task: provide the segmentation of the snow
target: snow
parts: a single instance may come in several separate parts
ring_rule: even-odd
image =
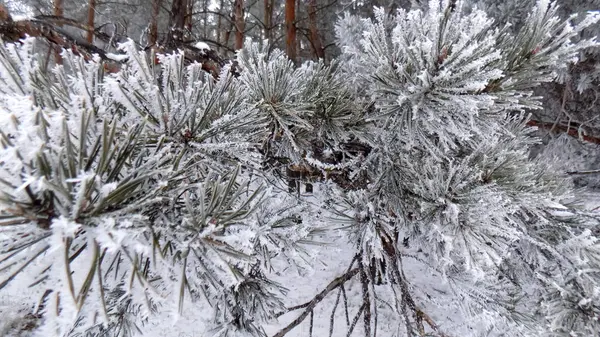
[[[285,301],[287,306],[295,306],[310,301],[333,280],[347,271],[353,256],[354,248],[349,244],[342,244],[336,247],[331,246],[323,247],[312,261],[312,268],[304,272],[291,267],[283,260],[276,261],[271,277],[282,284],[287,286],[289,291]],[[144,337],[162,337],[166,336],[187,337],[211,336],[213,314],[210,306],[193,304],[185,301],[182,315],[164,306],[158,316],[151,317],[148,324],[142,327]],[[10,337],[7,333],[9,327],[21,321],[28,310],[24,303],[31,303],[26,293],[15,292],[13,296],[0,296],[0,336]],[[381,303],[377,308],[379,316],[378,336],[395,336],[403,324],[395,319],[393,294],[386,285],[375,286]],[[439,276],[435,277],[426,267],[413,259],[407,258],[405,262],[405,271],[410,282],[419,285],[420,290],[428,293],[447,292],[447,287]],[[339,288],[332,291],[315,307],[312,326],[312,336],[329,336],[332,312],[339,292]],[[351,322],[358,311],[362,300],[362,289],[357,277],[345,284],[345,289],[348,301],[348,315]],[[460,322],[461,311],[457,310],[449,310],[441,303],[439,308],[425,308],[428,314],[443,328],[454,322]],[[267,336],[272,336],[285,327],[302,313],[304,309],[298,309],[282,315],[278,320],[264,326]],[[333,337],[347,336],[347,327],[343,296],[340,295],[340,301],[335,311]],[[310,314],[304,321],[293,329],[286,337],[307,337],[311,328]],[[354,328],[353,336],[360,336],[364,334],[361,318]],[[328,239],[344,240],[343,237],[335,236]],[[463,327],[452,330],[456,332],[469,327]]]
[[[201,41],[194,43],[194,47],[199,49],[202,50],[211,50],[210,46],[206,43]]]
[[[274,264],[275,269],[269,277],[288,287],[289,292],[286,298],[286,306],[293,306],[310,301],[314,296],[325,288],[332,280],[346,272],[352,258],[353,248],[347,245],[339,247],[325,247],[320,250],[318,256],[311,261],[312,269],[304,273],[288,265],[283,259]],[[212,316],[210,310],[196,311],[185,310],[176,322],[172,321],[174,314],[164,313],[161,318],[151,319],[152,323],[145,328],[145,337],[177,336],[188,337],[210,336]],[[336,299],[337,293],[334,289],[315,309],[313,328],[313,336],[328,336],[331,311]],[[299,309],[285,314],[275,322],[264,326],[268,337],[274,335],[302,313],[303,309]],[[345,321],[343,305],[340,304],[336,310],[335,329],[333,337],[346,336]],[[309,335],[310,323],[310,316],[289,333],[285,337],[305,337]],[[360,286],[357,282],[348,282],[346,290],[350,298],[358,299],[362,297]],[[359,308],[355,305],[350,308],[351,317]],[[354,333],[359,336],[362,329],[358,323]],[[381,336],[391,336],[390,331],[384,332],[380,330]]]
[[[14,21],[21,21],[30,20],[34,18],[33,13],[30,14],[32,15],[12,15],[13,22]]]
[[[114,61],[121,62],[126,61],[129,57],[129,56],[125,54],[121,54],[107,53],[106,56],[110,59]]]
[[[10,296],[6,295],[4,296],[0,296],[0,336],[7,337],[15,336],[15,331],[25,322],[24,317],[30,309],[25,305],[26,301],[21,298],[21,296]],[[17,293],[21,295],[23,293]]]
[[[340,244],[320,248],[316,257],[310,261],[312,267],[309,271],[303,272],[290,266],[283,260],[279,260],[274,263],[274,270],[268,277],[288,287],[289,292],[286,298],[286,307],[295,306],[310,301],[333,280],[347,271],[355,250],[349,243],[344,243],[346,239],[329,231],[329,237],[323,237],[321,241],[334,241]],[[185,310],[192,306],[187,302],[182,315],[175,321],[175,314],[164,313],[158,318],[152,319],[150,324],[144,328],[144,337],[161,337],[165,336],[188,337],[211,336],[211,327],[210,323],[213,318],[210,309],[199,311]],[[478,329],[485,330],[490,323],[490,312],[484,311],[472,322],[464,324],[461,319],[465,314],[461,308],[461,303],[453,302],[439,302],[437,306],[432,305],[422,309],[439,325],[441,330],[452,336],[461,336]],[[421,299],[436,294],[451,292],[453,287],[442,275],[437,274],[416,259],[411,257],[413,252],[405,251],[404,269],[410,284],[418,285],[414,295],[417,302],[424,303]],[[381,304],[378,308],[379,316],[377,335],[386,337],[393,336],[403,336],[403,324],[395,319],[393,293],[383,285],[376,288]],[[338,293],[337,289],[328,294],[315,308],[312,325],[312,337],[329,336],[332,312]],[[355,279],[344,284],[348,300],[350,322],[358,311],[362,297],[362,290],[359,281]],[[302,313],[302,308],[282,315],[278,320],[264,326],[267,336],[272,336],[285,327]],[[332,337],[347,336],[346,316],[342,298],[334,314],[334,327]],[[289,337],[308,337],[311,330],[311,315],[285,336]],[[362,318],[356,325],[353,336],[364,336]],[[596,196],[595,202],[590,202],[590,209],[600,203],[600,196]],[[581,305],[588,302],[582,300]]]

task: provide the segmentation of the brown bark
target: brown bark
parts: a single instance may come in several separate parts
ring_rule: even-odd
[[[547,123],[531,120],[527,122],[528,127],[529,126],[539,127],[537,128],[551,130],[558,133],[565,133],[570,136],[577,138],[589,143],[600,144],[600,138],[598,138],[591,136],[584,135],[580,135],[576,127],[567,127],[559,125],[554,125],[554,123]]]
[[[61,17],[65,16],[64,15],[63,4],[63,0],[54,0],[53,5],[54,5],[53,12],[54,16]],[[62,58],[60,55],[60,51],[55,49],[54,52],[54,56],[56,64],[62,64]]]
[[[51,44],[60,48],[71,49],[74,54],[83,56],[88,61],[92,59],[91,54],[98,54],[102,59],[108,59],[105,51],[99,48],[85,42],[78,42],[78,40],[58,30],[53,26],[38,20],[34,21],[25,20],[19,21],[0,22],[0,37],[7,42],[15,42],[28,36],[33,37],[41,37]]]
[[[87,26],[68,19],[58,19],[54,16],[50,18],[44,18],[39,16],[34,20],[27,20],[13,21],[7,10],[0,5],[0,37],[6,42],[16,42],[28,36],[42,38],[53,46],[72,50],[74,54],[82,56],[87,61],[93,61],[92,55],[96,54],[105,61],[104,66],[107,71],[118,72],[121,63],[108,57],[106,51],[84,41],[78,39],[68,33],[57,28],[58,25],[67,25],[85,30]],[[198,50],[178,41],[173,41],[172,45],[166,48],[153,48],[156,52],[165,53],[178,49],[185,50],[185,62],[197,62],[202,64],[202,69],[212,74],[215,78],[219,76],[221,69],[225,62],[214,50],[198,52]],[[231,69],[234,75],[238,74],[237,69]]]
[[[183,41],[184,37],[184,32],[186,15],[187,11],[187,0],[173,0],[171,8],[170,18],[169,23],[169,27],[171,30],[168,42],[170,43],[179,42]]]
[[[0,23],[8,22],[12,22],[12,19],[9,13],[7,8],[2,4],[0,4]]]
[[[232,27],[224,33],[224,38],[223,45],[227,47],[228,47],[231,34],[231,32],[233,28],[233,24],[232,23]]]
[[[271,39],[271,38],[273,10],[273,4],[272,0],[264,0],[264,17],[265,35],[265,39],[266,39],[269,44]]]
[[[95,18],[96,4],[96,0],[89,0],[88,10],[87,23],[88,29],[86,38],[87,42],[91,44],[93,41],[94,33],[94,29],[95,25],[94,24]]]
[[[203,0],[202,7],[202,11],[207,13],[203,15],[202,22],[202,37],[205,39],[209,38],[209,16],[208,12],[209,10],[208,8],[210,1],[206,0]],[[190,13],[194,12],[193,11],[193,5],[190,9]]]
[[[193,12],[194,0],[187,0],[186,8],[185,21],[185,27],[188,32],[192,32],[193,24],[192,20],[193,16]]]
[[[308,0],[307,3],[308,8],[309,30],[310,33],[309,38],[315,57],[323,59],[324,57],[324,51],[320,36],[318,31],[317,20],[317,0]]]
[[[235,45],[235,49],[238,50],[243,47],[244,31],[245,27],[244,14],[244,0],[236,0],[234,6],[234,14],[236,33]]]
[[[160,8],[162,1],[163,0],[153,0],[152,3],[152,13],[150,27],[149,40],[149,44],[152,45],[156,45],[156,44],[158,40],[158,19]]]
[[[296,25],[296,18],[294,21],[294,26],[296,30],[296,58],[293,60],[297,61],[301,56],[302,52],[302,43],[301,45],[302,39],[302,33],[299,37],[298,34],[298,25]],[[295,12],[299,14],[301,10],[300,5],[301,1],[296,1],[296,7]]]
[[[60,17],[64,16],[63,3],[63,1],[61,0],[54,0],[53,4],[54,6],[53,10],[53,14],[56,16],[60,16]]]
[[[286,42],[286,52],[289,58],[296,62],[297,51],[296,46],[297,41],[296,36],[296,32],[295,19],[296,21],[295,12],[295,4],[296,6],[295,0],[286,0],[285,7],[285,20],[287,33]]]
[[[217,24],[216,37],[217,47],[219,52],[221,51],[222,37],[223,36],[222,31],[222,17],[221,15],[217,15]],[[222,9],[224,4],[224,0],[220,0],[219,9]]]

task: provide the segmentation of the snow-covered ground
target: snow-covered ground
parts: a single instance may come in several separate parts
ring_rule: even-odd
[[[0,337],[10,337],[14,336],[16,330],[20,330],[27,321],[22,318],[26,316],[29,311],[26,294],[22,293],[11,293],[7,291],[0,295]],[[25,334],[21,334],[20,337],[25,337]]]
[[[283,261],[276,263],[273,278],[283,284],[287,285],[289,291],[286,298],[286,305],[290,307],[305,303],[311,300],[333,280],[347,271],[353,256],[353,249],[344,238],[337,237],[339,245],[322,247],[317,256],[311,261],[312,267],[307,270],[298,270],[289,266]],[[166,310],[158,314],[143,329],[145,337],[198,337],[211,336],[214,331],[210,330],[211,309],[197,311],[200,306],[187,303],[182,316],[176,318]],[[315,308],[311,323],[311,314],[285,336],[292,337],[303,337],[312,336],[330,336],[332,311],[339,294],[340,298],[334,314],[334,328],[331,337],[347,336],[348,327],[343,297],[337,288],[329,293]],[[0,299],[0,337],[17,337],[12,328],[21,324],[21,318],[28,312],[26,303],[31,300],[25,293],[11,293],[9,288]],[[378,286],[377,291],[382,298],[378,310],[380,317],[378,324],[378,335],[388,337],[397,336],[397,329],[402,326],[400,322],[388,319],[389,307],[393,294],[387,292],[385,286]],[[351,324],[359,309],[362,297],[362,290],[357,277],[345,284],[345,290],[348,301],[348,318]],[[285,327],[302,313],[304,309],[298,309],[283,315],[274,323],[264,326],[268,336],[272,336]],[[425,271],[423,267],[408,261],[406,268],[408,278],[420,277],[421,286],[425,283],[433,284],[439,281],[432,278],[423,278]],[[362,318],[355,325],[353,335],[360,336],[363,332]]]
[[[310,301],[333,280],[347,271],[353,257],[353,250],[345,238],[332,234],[338,244],[327,246],[322,246],[311,262],[311,267],[307,270],[298,270],[283,261],[275,261],[272,278],[288,287],[286,302],[287,307],[296,306]],[[362,290],[357,277],[345,284],[348,307],[348,320],[342,295],[337,306],[335,306],[340,288],[331,291],[315,308],[314,315],[308,315],[304,321],[288,333],[285,337],[336,337],[347,336],[348,330],[347,320],[352,321],[359,310],[362,297]],[[212,336],[214,332],[211,328],[212,313],[208,306],[186,303],[182,316],[176,317],[167,310],[162,311],[143,327],[144,337],[199,337]],[[27,305],[31,300],[27,293],[11,291],[15,286],[10,286],[3,290],[0,299],[0,337],[30,337],[28,333],[16,335],[14,327],[21,327],[28,322],[22,318],[29,312]],[[485,328],[485,315],[478,321],[465,322],[461,318],[460,303],[446,303],[440,302],[435,305],[421,307],[449,336],[460,336],[468,330]],[[425,304],[427,295],[448,291],[448,285],[421,263],[409,257],[403,258],[406,277],[414,287],[413,295],[417,304]],[[397,315],[393,315],[393,293],[388,286],[382,285],[375,288],[379,298],[377,336],[385,337],[404,336],[405,332],[402,322],[397,321]],[[305,309],[301,308],[282,315],[277,321],[264,327],[268,336],[273,336],[300,315]],[[588,195],[585,208],[599,213],[600,196]],[[357,322],[352,336],[363,336],[363,323],[361,317]],[[334,329],[331,329],[332,309],[337,307],[333,316]],[[207,308],[202,311],[197,308]]]
[[[350,247],[337,248],[333,247],[323,247],[319,256],[313,260],[313,269],[302,273],[292,268],[285,269],[283,262],[275,273],[274,279],[288,286],[287,306],[294,306],[310,301],[314,296],[326,287],[328,283],[346,271],[352,258]],[[207,323],[212,318],[209,309],[202,313],[184,310],[184,315],[176,321],[167,316],[162,319],[158,319],[148,326],[145,336],[152,337],[170,336],[175,337],[193,337],[210,336],[211,331],[207,329]],[[328,336],[331,309],[338,293],[334,291],[316,307],[313,325],[313,336]],[[291,312],[280,317],[277,323],[266,326],[266,332],[270,337],[297,317],[303,310],[299,309]],[[310,316],[286,336],[292,337],[309,336],[310,324]],[[338,306],[336,327],[345,325],[345,319],[341,316],[344,312],[342,306]],[[360,296],[359,289],[356,285],[348,290],[348,296]],[[332,336],[346,336],[346,330],[341,330]],[[351,315],[355,313],[358,308],[351,308]]]

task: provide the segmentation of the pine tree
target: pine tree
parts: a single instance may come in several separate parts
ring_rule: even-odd
[[[556,3],[539,0],[520,30],[495,25],[484,13],[456,0],[430,1],[427,10],[375,11],[374,20],[346,16],[337,23],[340,58],[327,66],[322,60],[295,65],[284,53],[248,41],[233,62],[218,69],[189,61],[189,52],[208,52],[195,49],[157,55],[138,50],[132,41],[120,45],[120,55],[106,56],[123,64],[118,72],[106,74],[101,56],[89,60],[64,50],[61,64],[47,69],[33,38],[0,45],[0,291],[27,290],[34,306],[26,328],[41,336],[131,336],[141,333],[157,312],[179,313],[209,307],[213,316],[202,330],[217,336],[267,336],[266,326],[284,314],[297,317],[272,336],[283,337],[309,317],[311,335],[317,307],[335,297],[330,318],[330,335],[411,336],[590,336],[600,331],[600,250],[598,218],[578,207],[573,188],[551,158],[530,157],[530,149],[538,143],[526,111],[540,108],[542,99],[532,94],[537,85],[553,81],[584,48],[598,45],[594,40],[579,39],[579,31],[600,20],[600,12],[590,13],[576,23],[558,20]],[[289,284],[279,283],[275,274],[291,268],[303,271],[324,246],[348,246],[350,265],[309,302],[295,306],[286,300]],[[319,187],[308,197],[298,190],[297,180]],[[335,324],[345,317],[345,329]]]

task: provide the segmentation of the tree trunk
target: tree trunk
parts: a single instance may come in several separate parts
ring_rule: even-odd
[[[185,27],[188,32],[192,32],[193,24],[192,20],[193,16],[193,12],[194,0],[187,0],[186,8],[185,21]]]
[[[296,46],[296,42],[295,9],[295,0],[286,0],[285,7],[285,20],[287,33],[286,44],[286,51],[289,58],[295,62],[297,54]]]
[[[87,23],[88,29],[87,33],[87,37],[86,39],[88,43],[93,44],[94,30],[95,25],[94,24],[95,18],[96,4],[96,0],[89,0],[88,10]]]
[[[54,16],[58,16],[62,17],[64,15],[63,8],[63,1],[61,0],[54,0],[53,4],[54,6],[53,12]]]
[[[232,22],[229,29],[224,33],[224,40],[223,42],[224,46],[229,47],[229,42],[232,30],[233,30],[234,26],[233,22]]]
[[[294,61],[296,61],[301,58],[302,54],[302,35],[298,36],[297,34],[298,30],[298,25],[296,25],[296,17],[294,21],[294,25],[296,32],[296,52]],[[296,1],[296,5],[295,12],[299,14],[301,9],[300,6],[301,1]]]
[[[202,11],[206,13],[203,15],[202,24],[202,33],[203,31],[202,38],[204,39],[208,39],[209,37],[209,21],[210,23],[208,10],[209,2],[211,2],[207,0],[203,0],[202,9]]]
[[[61,17],[65,16],[64,15],[63,6],[63,1],[61,0],[54,0],[53,5],[54,5],[53,12],[54,16]],[[61,57],[59,49],[55,48],[54,51],[55,60],[56,64],[62,64],[62,57]]]
[[[235,48],[237,51],[243,47],[244,31],[245,27],[244,14],[244,0],[236,0],[234,6],[234,13],[236,33]]]
[[[273,11],[273,4],[272,0],[264,0],[264,18],[265,34],[265,38],[268,44],[271,40],[272,23]]]
[[[221,52],[222,38],[223,34],[222,33],[222,17],[221,15],[217,15],[217,27],[215,36],[216,36],[217,47],[217,51],[220,53]],[[220,0],[219,9],[221,11],[222,11],[224,3],[223,4],[224,0]]]
[[[171,30],[169,38],[169,42],[179,42],[183,41],[184,37],[184,32],[186,15],[187,11],[187,0],[173,0],[170,16],[170,21],[169,27]]]
[[[324,56],[324,51],[318,30],[317,25],[317,15],[316,11],[317,7],[316,4],[317,0],[308,0],[307,3],[308,9],[309,29],[310,35],[309,35],[312,48],[313,48],[314,54],[317,58],[323,59],[325,55]]]
[[[158,40],[158,19],[160,8],[162,1],[163,0],[153,0],[152,3],[152,13],[150,27],[149,40],[149,44],[152,46],[156,45]]]

